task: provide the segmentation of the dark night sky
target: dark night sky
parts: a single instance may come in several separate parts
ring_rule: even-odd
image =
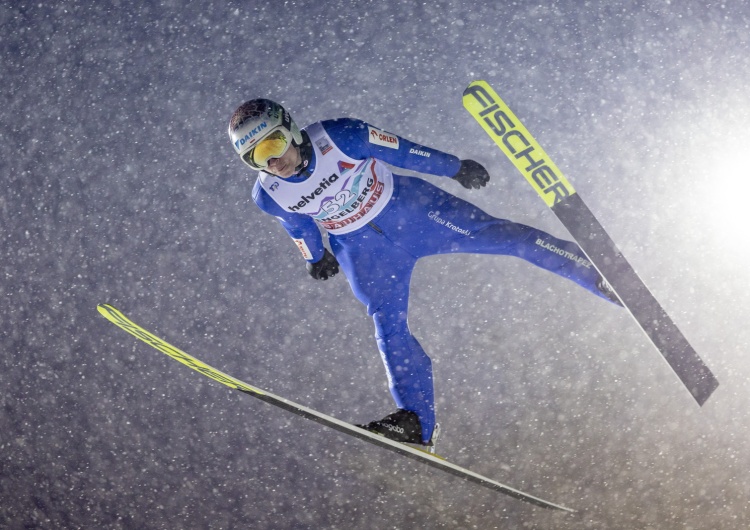
[[[106,2],[15,3],[0,7],[2,95],[0,110],[0,167],[5,183],[0,194],[2,327],[0,445],[0,528],[747,528],[750,523],[749,379],[747,191],[750,137],[750,10],[742,1],[359,2],[258,2],[254,3]],[[249,193],[254,177],[235,156],[226,135],[227,120],[238,103],[256,96],[283,102],[300,124],[344,115],[359,118],[413,140],[487,165],[493,177],[489,187],[475,192],[432,176],[428,179],[490,212],[567,237],[563,228],[462,107],[461,91],[475,78],[489,81],[551,155],[721,382],[721,388],[699,409],[627,313],[558,278],[511,258],[463,255],[428,258],[419,263],[412,282],[410,325],[433,359],[443,440],[439,451],[451,460],[499,481],[583,511],[577,519],[526,505],[308,422],[211,382],[118,330],[98,315],[95,305],[108,301],[170,342],[245,381],[349,422],[368,421],[393,410],[370,321],[342,278],[315,283],[280,225],[254,207]]]

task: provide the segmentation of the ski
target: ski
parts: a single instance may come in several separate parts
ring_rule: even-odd
[[[455,476],[536,506],[575,514],[575,510],[548,501],[505,485],[447,461],[437,456],[388,439],[281,397],[248,384],[209,365],[163,340],[132,321],[116,308],[108,304],[100,304],[97,309],[109,321],[156,349],[198,372],[233,389],[252,396],[272,405],[340,432],[407,457]]]
[[[704,404],[718,386],[718,381],[643,282],[567,179],[511,110],[486,81],[473,81],[463,93],[463,104],[560,220],[593,264],[611,286],[619,298],[700,406]]]

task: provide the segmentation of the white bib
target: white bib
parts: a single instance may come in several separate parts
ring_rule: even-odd
[[[309,215],[328,231],[335,234],[343,234],[359,229],[378,215],[390,200],[393,192],[393,174],[384,164],[373,158],[358,160],[348,157],[337,147],[326,133],[320,122],[311,125],[305,129],[311,140],[315,155],[315,168],[311,176],[297,184],[265,172],[260,172],[259,179],[260,184],[276,203],[287,211]]]

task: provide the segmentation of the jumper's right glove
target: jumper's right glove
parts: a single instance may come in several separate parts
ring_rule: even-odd
[[[467,159],[461,161],[461,166],[457,173],[452,178],[457,181],[463,186],[468,189],[478,189],[485,186],[491,177],[482,165],[475,161]]]
[[[315,280],[325,280],[336,275],[339,271],[339,265],[334,255],[325,248],[323,257],[318,261],[313,263],[307,262],[306,267],[308,272]]]

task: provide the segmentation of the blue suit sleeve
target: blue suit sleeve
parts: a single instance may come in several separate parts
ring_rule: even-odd
[[[460,167],[460,160],[452,155],[411,141],[384,131],[360,120],[349,118],[322,121],[324,128],[334,142],[344,153],[353,158],[358,159],[373,157],[394,166],[414,171],[438,176],[453,177],[458,171]]]
[[[268,194],[256,180],[252,194],[253,199],[260,209],[276,218],[284,228],[308,261],[313,263],[319,261],[324,255],[324,248],[322,237],[318,226],[310,216],[289,212],[280,207]]]

